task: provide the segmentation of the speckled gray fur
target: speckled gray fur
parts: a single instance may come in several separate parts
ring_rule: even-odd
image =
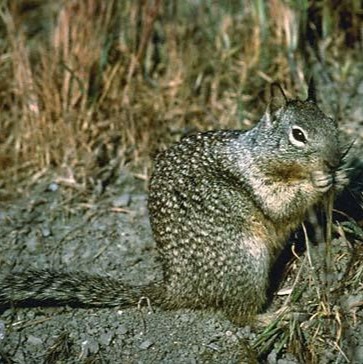
[[[141,287],[131,287],[111,277],[92,276],[82,272],[25,271],[8,275],[0,282],[0,305],[53,302],[90,306],[125,306],[137,303],[141,296],[148,296],[152,303],[169,308],[189,307],[196,308],[211,308],[221,310],[234,320],[240,322],[259,311],[264,304],[270,269],[286,242],[290,233],[302,222],[307,210],[322,199],[328,191],[338,190],[347,182],[342,165],[343,149],[340,145],[338,129],[335,121],[323,114],[312,99],[304,101],[294,100],[286,101],[282,107],[275,111],[268,110],[258,124],[248,132],[236,131],[212,131],[189,136],[157,156],[151,181],[148,204],[153,232],[164,273],[164,281]]]

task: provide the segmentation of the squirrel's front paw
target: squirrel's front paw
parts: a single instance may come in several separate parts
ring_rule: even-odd
[[[334,187],[337,192],[341,192],[349,183],[349,178],[347,174],[347,168],[343,168],[345,167],[343,166],[335,172],[334,177]]]
[[[317,188],[320,192],[325,193],[333,186],[334,179],[332,175],[322,171],[313,171],[311,175],[312,182],[315,188]]]
[[[312,172],[311,177],[313,185],[322,193],[326,193],[329,189],[333,187],[338,193],[345,188],[349,182],[349,180],[345,169],[341,168],[334,172],[334,174],[330,174],[322,171],[316,171]]]

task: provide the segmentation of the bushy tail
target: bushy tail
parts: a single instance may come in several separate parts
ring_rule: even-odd
[[[27,270],[20,272],[13,272],[0,279],[0,308],[4,309],[13,306],[57,306],[66,304],[76,307],[125,307],[135,305],[138,303],[141,297],[148,297],[152,303],[159,303],[163,292],[159,283],[154,283],[144,286],[134,286],[128,285],[115,278],[82,272],[76,272],[45,270]]]

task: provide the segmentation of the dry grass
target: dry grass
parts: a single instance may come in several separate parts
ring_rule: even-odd
[[[359,326],[359,312],[363,306],[363,267],[362,263],[363,251],[361,242],[363,238],[363,231],[355,222],[333,225],[335,238],[328,247],[331,251],[327,255],[327,244],[321,246],[321,252],[317,247],[313,248],[305,232],[307,251],[304,257],[298,258],[293,264],[289,274],[293,281],[289,288],[290,293],[272,321],[257,337],[253,346],[258,352],[260,358],[264,358],[274,349],[277,356],[287,351],[293,353],[298,360],[304,363],[320,363],[323,357],[326,362],[332,361],[349,363],[351,355],[349,341],[353,343],[359,336],[359,331],[353,336],[354,328]]]
[[[310,60],[317,56],[316,51],[325,57],[344,48],[343,38],[330,47],[333,31],[315,49],[303,40],[310,28],[306,18],[312,10],[287,5],[284,1],[274,0],[269,7],[262,1],[253,2],[233,1],[224,6],[203,1],[181,3],[174,1],[165,3],[158,0],[123,1],[113,0],[107,2],[67,0],[56,2],[41,0],[11,2],[1,8],[2,55],[0,59],[1,79],[0,86],[2,114],[0,118],[1,132],[0,163],[7,176],[16,181],[30,173],[51,167],[66,166],[75,170],[76,178],[87,179],[87,169],[94,165],[95,151],[102,145],[116,153],[122,164],[128,162],[137,167],[148,165],[149,157],[163,144],[176,139],[183,133],[196,129],[249,127],[264,106],[263,99],[265,86],[272,81],[282,81],[289,90],[302,89]],[[358,36],[358,10],[351,11],[351,25],[342,33],[338,20],[331,15],[334,34]],[[326,12],[321,10],[316,17],[319,24],[326,22]],[[319,28],[315,37],[319,39]]]

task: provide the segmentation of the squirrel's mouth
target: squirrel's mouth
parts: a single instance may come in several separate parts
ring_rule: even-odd
[[[325,166],[320,170],[313,171],[311,174],[311,179],[314,186],[319,192],[324,193],[328,192],[332,187],[337,192],[341,191],[349,184],[349,180],[347,172],[348,171],[346,158],[350,151],[355,141],[353,141],[343,149],[343,151],[332,158],[331,154],[323,164]]]

